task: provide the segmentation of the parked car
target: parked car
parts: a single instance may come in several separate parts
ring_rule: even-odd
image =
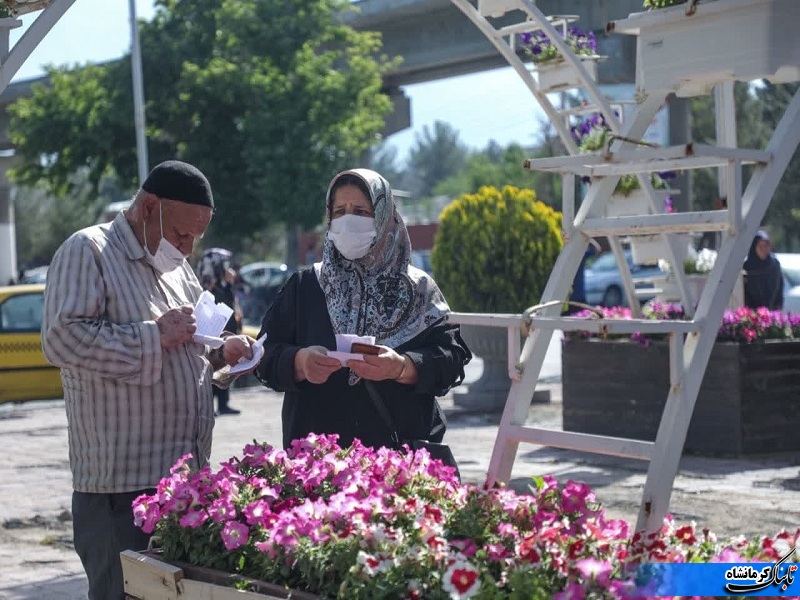
[[[273,283],[273,279],[285,274],[289,270],[286,264],[275,262],[254,262],[242,266],[239,271],[242,281],[247,285],[251,287],[263,287]]]
[[[0,402],[63,398],[62,386],[59,369],[49,364],[45,358],[42,350],[40,330],[43,312],[44,283],[4,287],[0,287]]]
[[[776,253],[775,256],[780,263],[784,279],[784,297],[783,312],[800,315],[800,254],[796,253]]]
[[[25,270],[20,277],[19,282],[21,284],[39,284],[37,283],[45,284],[47,272],[48,270],[48,266],[41,266]]]
[[[589,265],[585,268],[584,275],[586,299],[587,303],[592,305],[615,306],[627,306],[621,275],[614,254],[609,252],[600,255]],[[639,265],[633,263],[631,252],[626,250],[625,255],[636,288],[652,288],[651,284],[644,280],[651,277],[662,276],[663,272],[655,265]],[[654,296],[650,295],[638,298],[643,302],[650,300]]]
[[[245,288],[244,298],[241,304],[244,322],[255,325],[260,325],[266,311],[284,284],[295,271],[280,263],[258,262],[242,266],[239,272]]]
[[[420,269],[433,276],[433,271],[430,259],[431,250],[421,250],[419,251],[415,250],[411,252],[410,261],[411,265]]]

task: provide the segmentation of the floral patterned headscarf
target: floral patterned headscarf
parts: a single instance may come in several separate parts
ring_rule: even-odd
[[[326,233],[322,262],[315,264],[315,270],[326,299],[327,308],[335,334],[354,334],[362,336],[375,336],[377,344],[395,348],[412,339],[433,324],[441,321],[450,310],[435,281],[423,271],[410,265],[411,244],[404,221],[397,211],[389,183],[376,172],[365,169],[354,169],[338,173],[330,183],[326,199],[328,231],[330,226],[333,199],[331,192],[338,179],[345,175],[354,175],[363,181],[369,191],[369,198],[373,207],[377,234],[365,257],[351,261],[344,258]]]

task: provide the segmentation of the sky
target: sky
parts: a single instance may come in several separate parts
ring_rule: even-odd
[[[484,149],[492,139],[504,146],[515,141],[527,146],[535,141],[544,114],[519,77],[509,67],[475,74],[407,86],[403,90],[411,99],[412,127],[388,137],[386,141],[397,149],[398,158],[402,161],[425,126],[431,127],[437,119],[446,122],[457,130],[461,141],[472,149]],[[45,65],[52,64],[58,66],[102,62],[121,57],[130,51],[129,1],[124,0],[76,0],[25,62],[12,81],[34,78],[43,75]],[[138,19],[150,20],[155,12],[152,0],[135,0]],[[22,16],[23,26],[11,31],[11,47],[39,13]]]

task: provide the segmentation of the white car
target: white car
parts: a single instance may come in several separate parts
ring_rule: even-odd
[[[780,263],[784,279],[784,297],[783,312],[800,315],[800,254],[796,253],[775,253],[775,256]]]
[[[243,281],[251,287],[262,287],[269,286],[277,277],[285,281],[288,268],[286,264],[274,262],[256,262],[244,265],[240,268],[239,273]]]

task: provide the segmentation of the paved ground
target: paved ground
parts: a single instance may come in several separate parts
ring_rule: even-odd
[[[70,509],[71,479],[67,459],[66,419],[61,401],[0,406],[0,434],[6,459],[0,462],[0,598],[18,600],[75,600],[86,597],[86,583],[79,560],[72,549]],[[800,454],[738,460],[684,457],[672,496],[671,510],[679,522],[696,521],[723,536],[773,534],[781,528],[800,525]],[[522,491],[533,475],[552,474],[561,482],[572,479],[590,483],[609,515],[635,521],[647,468],[644,463],[532,446],[522,446],[514,469],[512,485]],[[280,395],[262,388],[234,389],[230,405],[242,409],[242,416],[218,418],[212,459],[214,464],[239,453],[244,444],[254,439],[280,444]],[[499,414],[466,413],[453,406],[451,396],[443,399],[450,423],[447,439],[460,463],[464,479],[479,484],[485,475],[497,430]],[[551,392],[550,404],[533,404],[529,420],[543,426],[561,428],[560,384],[542,386]],[[556,343],[543,369],[543,376],[556,379],[560,369]],[[469,374],[472,381],[480,369],[478,363]]]

